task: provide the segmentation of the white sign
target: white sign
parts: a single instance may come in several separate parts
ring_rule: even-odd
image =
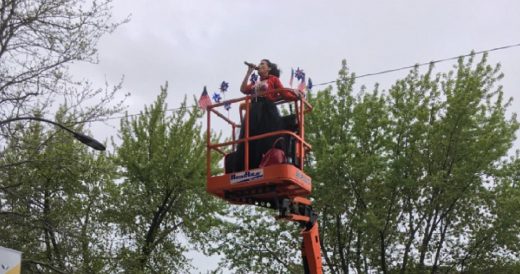
[[[253,170],[252,170],[231,174],[230,179],[231,184],[233,184],[247,182],[263,178],[264,174],[263,173],[263,169],[255,169]]]
[[[301,172],[302,171],[297,171],[296,174],[296,178],[304,182],[304,183],[311,184],[311,178]]]
[[[19,274],[21,269],[21,252],[14,250],[2,247],[0,247],[0,274]]]

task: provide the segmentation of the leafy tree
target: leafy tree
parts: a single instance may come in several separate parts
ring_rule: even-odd
[[[10,167],[0,169],[0,222],[4,225],[0,226],[0,245],[14,248],[23,252],[23,269],[28,272],[49,273],[98,273],[110,270],[110,264],[107,259],[111,257],[110,245],[111,241],[111,228],[106,218],[106,210],[109,206],[108,193],[114,191],[113,179],[115,175],[115,167],[104,154],[94,153],[82,144],[78,143],[65,131],[45,131],[39,123],[31,123],[28,127],[18,132],[19,136],[8,140],[7,148],[0,160],[0,165]],[[71,120],[60,111],[55,119],[65,124]],[[21,165],[10,165],[10,163],[19,163],[23,159],[32,159]]]
[[[94,1],[76,0],[6,0],[0,2],[0,152],[7,141],[21,136],[17,131],[24,129],[25,121],[14,124],[12,120],[21,117],[43,117],[55,113],[58,108],[65,108],[64,112],[73,119],[68,120],[68,127],[82,124],[109,116],[122,110],[122,101],[116,102],[116,96],[121,88],[121,82],[114,87],[94,88],[88,80],[76,81],[69,72],[69,66],[77,62],[97,62],[97,43],[102,36],[112,32],[121,24],[127,21],[113,22],[111,14],[111,0]],[[25,158],[16,163],[9,163],[8,167],[31,162],[32,158]]]
[[[485,201],[489,211],[484,223],[477,223],[475,226],[475,231],[469,239],[467,251],[460,254],[458,260],[459,260],[463,271],[473,272],[483,270],[492,273],[515,273],[520,271],[518,258],[519,250],[518,240],[520,228],[519,216],[516,209],[520,204],[520,194],[518,186],[519,178],[519,160],[518,153],[509,160],[504,162],[502,166],[494,175],[496,187],[491,192],[485,192],[481,197]]]
[[[275,211],[262,209],[257,207],[247,206],[232,206],[224,213],[226,217],[218,232],[213,234],[209,254],[217,254],[223,257],[219,265],[219,270],[227,271],[231,270],[235,273],[301,273],[303,270],[301,259],[301,237],[297,234],[300,230],[296,224],[283,221],[276,221],[274,217],[276,213]]]
[[[494,68],[486,64],[486,55],[480,62],[474,65],[473,56],[466,61],[460,59],[455,72],[439,75],[433,81],[429,81],[430,75],[425,75],[412,89],[410,84],[404,85],[404,90],[409,89],[420,97],[419,104],[424,111],[420,111],[411,125],[418,124],[425,140],[416,143],[413,153],[404,156],[418,160],[403,170],[420,170],[411,178],[418,183],[418,187],[410,192],[413,196],[405,198],[412,204],[407,211],[409,227],[407,242],[415,241],[419,257],[417,262],[419,269],[426,269],[425,257],[429,252],[431,272],[435,272],[440,265],[448,265],[455,268],[461,267],[456,254],[466,253],[467,246],[461,239],[472,238],[479,225],[485,225],[489,220],[484,213],[489,210],[480,195],[489,191],[485,182],[506,154],[515,138],[514,134],[518,127],[515,117],[508,121],[505,116],[505,110],[511,101],[504,101],[501,87],[496,87],[495,82],[502,78],[498,66]],[[398,94],[400,90],[394,89],[391,93]],[[411,105],[415,103],[404,100],[405,104]],[[417,230],[417,238],[412,232]],[[393,94],[394,101],[398,96]]]
[[[495,244],[490,240],[504,234],[488,225],[499,220],[491,205],[502,186],[495,184],[501,180],[496,171],[502,166],[500,161],[506,154],[515,138],[514,134],[518,127],[515,117],[507,120],[505,112],[511,101],[504,101],[502,89],[495,83],[502,78],[498,67],[487,66],[485,57],[476,65],[473,58],[459,60],[455,71],[432,76],[432,68],[421,76],[416,68],[405,79],[397,81],[386,94],[380,94],[377,86],[368,94],[363,87],[359,95],[353,96],[355,74],[347,74],[346,63],[340,72],[337,95],[328,89],[307,97],[314,106],[314,112],[307,120],[307,135],[313,146],[313,154],[309,165],[315,188],[316,206],[321,212],[322,245],[326,268],[333,273],[348,273],[351,268],[361,272],[373,271],[410,273],[430,271],[434,273],[443,268],[459,269],[466,268],[476,246],[495,260],[499,251],[507,253],[516,249]]]
[[[56,100],[56,96],[64,96],[68,102],[67,106],[74,109],[78,109],[80,105],[93,98],[100,99],[91,107],[82,107],[83,116],[76,121],[89,120],[106,114],[111,111],[103,107],[114,98],[111,91],[101,89],[93,90],[89,83],[74,82],[68,71],[68,65],[78,61],[96,62],[97,43],[102,36],[113,31],[123,22],[113,23],[111,17],[111,0],[94,1],[76,0],[5,0],[0,3],[0,120],[6,120],[14,117],[34,114],[33,108],[44,109],[50,105]],[[8,137],[12,129],[2,127],[2,133]]]
[[[200,109],[186,108],[186,99],[180,109],[168,117],[165,101],[167,94],[167,87],[163,87],[155,103],[151,107],[146,107],[141,116],[122,120],[120,132],[122,143],[117,148],[117,162],[121,169],[123,180],[120,186],[118,216],[119,232],[126,240],[120,249],[119,256],[121,268],[128,272],[159,273],[184,272],[190,267],[184,253],[188,248],[186,239],[196,244],[205,245],[206,236],[220,222],[215,217],[222,205],[218,200],[210,198],[205,190],[206,168],[206,149],[204,135],[197,121],[201,114]],[[220,159],[215,154],[213,168]]]
[[[388,217],[393,216],[392,205],[396,203],[391,185],[382,184],[388,173],[388,122],[385,100],[376,87],[372,93],[365,93],[364,89],[355,97],[353,92],[355,74],[349,75],[345,61],[339,75],[337,95],[333,95],[330,89],[315,94],[309,94],[308,99],[314,106],[314,111],[306,121],[307,138],[314,145],[308,171],[313,180],[314,190],[313,195],[316,199],[315,206],[320,213],[320,229],[322,233],[321,240],[325,265],[331,273],[346,272],[353,268],[360,272],[369,272],[368,261],[381,261],[377,247],[379,238],[385,244],[395,224]],[[384,204],[390,204],[387,211],[381,209]]]
[[[83,272],[88,273],[108,271],[111,239],[109,225],[105,219],[105,209],[108,205],[107,194],[112,191],[113,165],[104,155],[91,154],[83,145],[76,144],[68,134],[47,125],[30,122],[12,122],[19,117],[34,117],[55,116],[57,121],[77,131],[83,130],[84,123],[121,111],[121,102],[112,104],[121,85],[96,89],[87,81],[75,81],[69,72],[69,65],[78,62],[97,62],[96,47],[100,38],[116,29],[122,22],[111,22],[111,0],[101,1],[66,0],[5,0],[0,3],[0,174],[0,214],[2,224],[0,244],[24,251],[24,269],[34,272]]]

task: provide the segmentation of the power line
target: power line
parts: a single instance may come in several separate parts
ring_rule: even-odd
[[[138,113],[134,114],[129,114],[122,116],[111,117],[102,119],[98,119],[87,121],[90,122],[101,122],[111,120],[127,118],[144,115],[142,114],[144,113]],[[197,107],[199,106],[183,106],[185,107],[181,107],[175,108],[167,109],[163,112],[175,112],[186,109],[192,109]]]
[[[477,52],[473,52],[468,54],[451,57],[432,61],[430,62],[426,62],[408,66],[393,69],[389,69],[377,72],[372,73],[368,73],[360,75],[354,77],[354,79],[384,74],[403,70],[410,69],[427,65],[439,63],[447,61],[456,60],[462,57],[468,57],[472,55],[476,55],[481,54],[488,52],[497,51],[516,47],[520,47],[520,43],[516,44],[508,45],[485,50],[482,50]],[[336,82],[336,80],[326,82],[312,85],[317,86],[331,84]]]
[[[449,61],[456,60],[462,57],[470,57],[468,56],[483,54],[483,53],[497,51],[516,47],[520,47],[520,43],[516,43],[518,44],[513,44],[474,52],[468,54],[451,57],[412,65],[391,69],[389,69],[377,72],[364,74],[355,76],[354,79],[372,76],[385,74],[403,70],[410,69],[423,66]],[[113,117],[97,120],[91,121],[91,122],[112,120],[125,118],[143,115],[141,112],[137,114],[131,114],[123,116]],[[184,107],[174,108],[165,110],[165,113],[169,111],[174,112],[185,109],[191,109],[199,106],[186,106]],[[326,82],[312,85],[317,86],[331,84],[336,82],[337,80]]]

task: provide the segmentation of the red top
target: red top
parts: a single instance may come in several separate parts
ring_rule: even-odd
[[[283,86],[281,82],[278,77],[271,75],[267,75],[269,76],[265,78],[261,78],[256,84],[251,83],[246,86],[246,90],[242,93],[247,94],[255,94],[255,89],[257,93],[258,92],[266,92],[268,93],[276,89],[283,88]]]

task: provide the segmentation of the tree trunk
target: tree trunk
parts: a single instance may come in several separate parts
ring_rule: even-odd
[[[447,218],[446,223],[442,229],[441,234],[441,238],[439,242],[437,247],[436,252],[434,263],[432,267],[432,271],[431,272],[432,274],[436,273],[437,268],[438,266],[440,254],[440,252],[444,243],[446,233],[448,228],[450,224],[450,220],[448,219]]]
[[[405,248],[400,274],[405,274],[407,270],[407,266],[410,250],[414,240],[415,240],[415,234],[418,230],[420,227],[421,222],[424,220],[424,216],[419,220],[416,227],[414,227],[413,222],[414,218],[413,217],[414,213],[411,211],[409,211],[409,238],[406,243]]]
[[[380,254],[381,268],[383,273],[385,274],[387,273],[386,256],[386,252],[385,237],[384,232],[381,231],[379,232],[380,236]]]
[[[341,230],[343,227],[341,223],[341,220],[339,212],[336,216],[336,232],[338,244],[338,251],[340,256],[340,260],[341,266],[343,273],[348,273],[348,265],[345,258],[344,254],[344,250],[345,248],[341,234]]]
[[[165,196],[161,204],[158,208],[153,217],[152,221],[145,237],[145,241],[142,248],[142,253],[139,262],[139,270],[144,271],[147,260],[148,261],[149,257],[152,252],[156,236],[164,217],[167,213],[168,209],[168,205],[173,201],[170,201],[172,192],[170,190]]]
[[[357,230],[356,253],[355,268],[356,266],[357,273],[362,273],[361,262],[361,250],[362,246],[361,241],[361,236],[362,232],[359,230]]]
[[[428,250],[428,246],[429,244],[434,231],[436,230],[436,226],[438,214],[438,210],[434,209],[430,214],[428,218],[426,226],[423,237],[422,243],[419,250],[420,250],[420,254],[419,269],[424,270],[424,262],[426,253]],[[431,200],[433,203],[433,196]]]
[[[323,232],[320,236],[320,244],[323,256],[325,260],[326,265],[327,265],[330,271],[330,273],[335,274],[336,272],[334,265],[329,256],[325,245],[324,243],[325,235]],[[322,222],[320,225],[322,229],[321,230],[322,232],[327,230],[329,222],[327,217],[328,215],[327,210],[325,207],[321,215],[322,216]]]

